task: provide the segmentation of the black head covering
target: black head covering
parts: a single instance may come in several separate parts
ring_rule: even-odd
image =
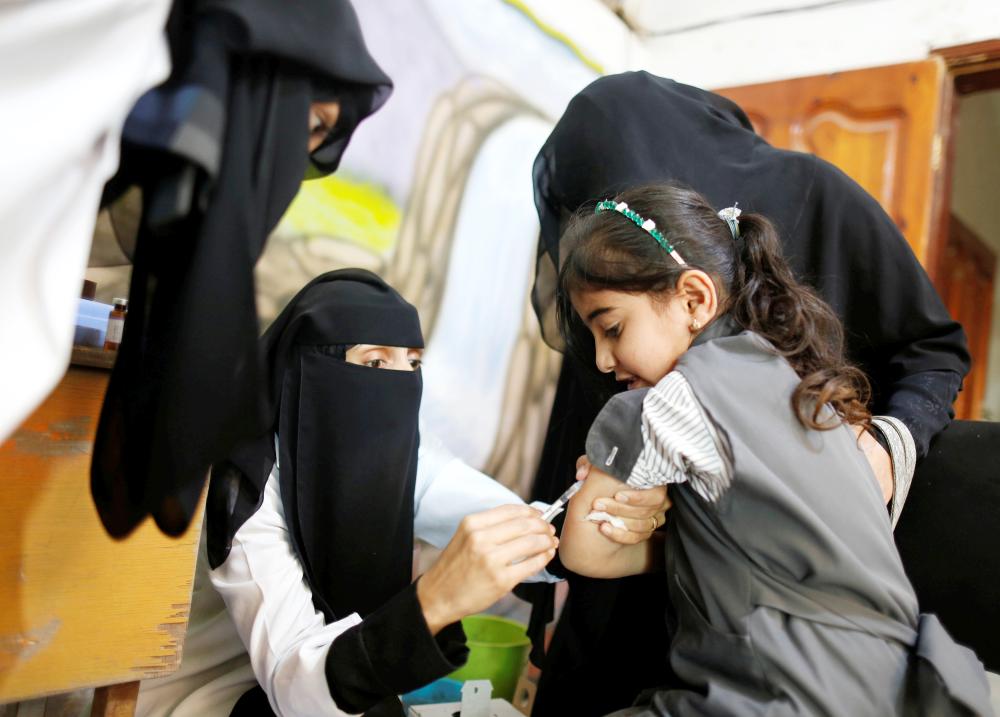
[[[816,287],[844,322],[848,356],[869,374],[875,393],[874,412],[896,416],[908,425],[922,456],[931,438],[951,420],[951,405],[969,363],[964,334],[948,314],[899,230],[871,196],[832,165],[812,155],[776,149],[754,133],[745,113],[724,97],[641,71],[600,78],[574,97],[539,153],[532,172],[541,231],[532,301],[548,344],[562,350],[555,318],[556,281],[560,264],[560,232],[566,218],[584,204],[613,196],[629,186],[672,180],[692,187],[719,209],[738,203],[741,210],[765,214],[776,226],[783,241],[785,256],[800,279]],[[638,689],[663,682],[666,633],[657,632],[663,602],[649,597],[663,594],[660,575],[619,581],[596,581],[573,576],[570,591],[534,703],[537,713],[602,714],[631,703]],[[572,482],[576,458],[583,453],[586,433],[613,384],[593,376],[593,366],[565,356],[532,498],[550,501]],[[537,587],[531,627],[537,636],[551,613],[546,586]],[[578,701],[578,685],[598,680],[614,687],[597,700]],[[631,666],[648,665],[648,673],[624,671],[601,655],[632,654]],[[632,637],[641,629],[650,654],[636,657]]]
[[[897,227],[869,194],[835,167],[812,155],[773,148],[754,132],[744,112],[724,97],[640,71],[600,78],[575,96],[539,153],[534,166],[535,199],[541,225],[533,303],[547,343],[562,348],[554,318],[556,280],[560,259],[560,230],[565,218],[584,204],[610,196],[632,185],[672,180],[692,187],[719,209],[737,202],[742,210],[766,215],[778,228],[786,257],[800,279],[816,287],[844,322],[848,356],[869,374],[875,391],[874,411],[898,417],[909,426],[922,456],[931,437],[947,423],[949,407],[969,363],[963,330],[949,315]],[[924,371],[943,375],[939,386],[907,385],[910,376]],[[556,485],[542,497],[553,497],[561,491]]]
[[[331,621],[355,611],[367,615],[411,583],[414,497],[418,442],[418,414],[421,391],[421,373],[375,369],[344,362],[343,347],[358,343],[421,348],[423,342],[416,310],[373,273],[352,269],[326,273],[311,282],[295,296],[260,340],[267,367],[265,394],[270,420],[265,434],[243,443],[213,469],[207,508],[208,556],[213,569],[226,561],[234,533],[262,504],[264,486],[277,459],[282,501],[289,532],[313,592],[314,603]],[[275,453],[275,433],[278,437],[279,455]]]
[[[168,81],[142,97],[125,123],[122,169],[106,190],[106,200],[134,183],[142,188],[143,206],[130,289],[130,311],[97,431],[91,477],[92,490],[101,520],[113,536],[125,536],[149,513],[165,533],[178,534],[187,527],[211,464],[223,458],[239,440],[261,433],[267,418],[256,403],[261,396],[253,270],[268,235],[296,193],[307,167],[308,109],[313,100],[339,99],[343,119],[312,157],[314,173],[333,172],[355,125],[385,102],[392,85],[367,52],[353,8],[346,0],[305,0],[291,4],[249,0],[183,0],[174,4],[168,27],[174,68]]]
[[[536,275],[531,297],[547,343],[560,351],[563,347],[555,320],[555,297],[560,257],[559,242],[565,220],[583,204],[609,198],[632,186],[673,179],[701,191],[716,207],[731,206],[734,200],[726,199],[742,186],[753,167],[751,154],[757,142],[768,146],[754,134],[750,122],[740,108],[726,98],[642,72],[610,76],[594,82],[573,98],[536,158],[533,170],[535,201],[541,226]],[[746,167],[746,174],[729,175],[729,166]],[[710,194],[697,185],[712,185],[715,191]],[[746,201],[739,195],[740,207]]]

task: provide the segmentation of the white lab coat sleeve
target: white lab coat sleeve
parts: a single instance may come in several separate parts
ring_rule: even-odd
[[[325,661],[331,644],[340,634],[362,621],[356,613],[328,625],[313,604],[311,592],[291,543],[281,504],[280,491],[275,468],[267,482],[262,506],[235,533],[229,555],[223,564],[211,572],[212,583],[223,598],[249,655],[255,676],[268,695],[272,708],[279,717],[298,715],[346,715],[332,699],[325,671]]]

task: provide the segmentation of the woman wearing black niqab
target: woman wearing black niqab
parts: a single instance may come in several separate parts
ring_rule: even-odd
[[[971,515],[978,508],[955,504],[964,491],[941,488],[978,480],[987,505],[995,505],[1000,496],[982,471],[988,460],[941,476],[940,449],[951,443],[953,455],[982,454],[993,433],[982,424],[956,425],[931,447],[931,440],[952,420],[951,406],[970,363],[963,330],[949,315],[903,237],[875,200],[842,172],[815,156],[773,148],[755,134],[745,114],[731,100],[640,71],[598,79],[573,99],[537,157],[534,169],[535,200],[542,229],[532,299],[546,341],[561,351],[555,320],[556,279],[561,255],[559,243],[563,221],[579,207],[639,184],[669,180],[686,184],[707,197],[718,208],[733,206],[768,216],[777,225],[786,256],[798,276],[817,288],[844,321],[848,356],[868,374],[874,389],[873,413],[898,418],[899,439],[921,458],[930,452],[940,480],[919,470],[896,538],[924,610],[936,612],[959,641],[972,645],[987,666],[1000,657],[996,648],[983,642],[983,619],[997,623],[998,588],[983,581],[956,601],[943,575],[966,577],[977,572],[974,561],[988,560],[987,515]],[[631,704],[640,691],[669,681],[664,657],[669,646],[671,614],[664,624],[661,605],[668,603],[662,574],[604,582],[569,574],[570,592],[543,665],[534,715],[600,715]],[[588,369],[594,362],[580,362],[566,354],[532,498],[551,501],[573,480],[575,461],[583,452],[586,433],[603,402],[617,387]],[[531,630],[537,639],[551,615],[551,586],[530,586],[535,605]],[[942,565],[942,542],[961,547],[968,559]],[[897,487],[892,513],[898,515],[906,491]],[[959,536],[954,525],[960,514],[964,525],[978,526]],[[942,504],[955,511],[946,519],[934,511]],[[599,691],[579,690],[585,684],[601,684]],[[539,640],[532,658],[541,661]]]
[[[382,656],[367,653],[379,649],[375,637],[390,630],[403,632],[393,639],[407,639],[429,671],[408,675],[402,691],[422,685],[460,665],[466,653],[462,631],[456,625],[438,641],[444,652],[421,642],[415,598],[406,594],[412,575],[414,496],[419,438],[418,415],[422,387],[420,371],[379,370],[345,362],[347,347],[362,344],[423,348],[423,340],[416,310],[376,276],[360,269],[329,272],[308,283],[291,301],[261,339],[266,364],[270,426],[264,435],[243,444],[213,471],[207,510],[208,558],[213,570],[226,562],[235,533],[261,506],[268,477],[277,462],[281,502],[290,540],[317,608],[328,624],[356,612],[365,619],[389,604],[364,630],[348,631],[336,639],[327,659],[327,680],[341,702],[365,708],[372,715],[400,713],[399,702],[392,693],[373,706],[363,701],[386,676],[371,668]],[[266,695],[259,687],[246,694],[235,707],[232,715],[271,714]]]
[[[266,481],[276,463],[280,466],[279,481],[289,534],[313,591],[313,601],[328,620],[355,612],[367,616],[412,582],[414,491],[419,440],[418,417],[422,388],[420,371],[377,370],[345,362],[346,348],[357,343],[423,349],[423,340],[416,309],[374,274],[361,270],[342,270],[325,273],[305,286],[286,307],[261,339],[267,372],[270,422],[264,435],[241,445],[213,471],[208,508],[208,554],[211,567],[216,568],[227,558],[233,535],[260,505]]]
[[[113,537],[125,536],[149,513],[165,533],[177,535],[187,528],[211,464],[224,457],[238,441],[262,433],[267,414],[258,403],[260,375],[253,270],[268,235],[297,192],[310,160],[314,177],[334,171],[356,125],[386,102],[392,84],[367,52],[353,8],[347,0],[310,0],[290,4],[248,0],[181,0],[175,4],[167,27],[174,70],[167,81],[141,98],[127,120],[123,134],[122,168],[105,191],[109,201],[133,183],[142,189],[143,206],[130,289],[130,310],[98,427],[91,476],[92,490],[101,520]],[[308,148],[311,103],[337,101],[338,122],[310,155]]]
[[[261,388],[266,427],[258,437],[241,443],[212,469],[183,664],[168,679],[144,682],[136,709],[140,717],[215,717],[257,715],[402,715],[399,696],[449,673],[462,664],[467,653],[459,619],[489,607],[519,581],[554,579],[542,569],[555,553],[554,529],[512,492],[455,458],[432,437],[419,437],[417,420],[422,381],[418,366],[423,342],[416,310],[374,274],[357,268],[324,273],[298,292],[260,340],[266,377]],[[437,560],[416,582],[411,582],[414,538],[443,550]]]

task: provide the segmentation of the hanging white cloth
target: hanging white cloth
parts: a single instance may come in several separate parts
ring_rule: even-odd
[[[0,117],[0,316],[0,441],[6,438],[52,390],[65,371],[71,349],[75,311],[81,290],[102,187],[118,166],[120,132],[126,116],[139,95],[168,76],[169,57],[163,32],[170,0],[48,0],[0,4],[0,95],[4,99]]]

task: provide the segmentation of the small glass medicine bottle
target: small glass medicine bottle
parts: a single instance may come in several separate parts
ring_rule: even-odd
[[[121,342],[127,310],[128,300],[124,298],[113,298],[113,308],[109,315],[104,350],[117,350]]]

